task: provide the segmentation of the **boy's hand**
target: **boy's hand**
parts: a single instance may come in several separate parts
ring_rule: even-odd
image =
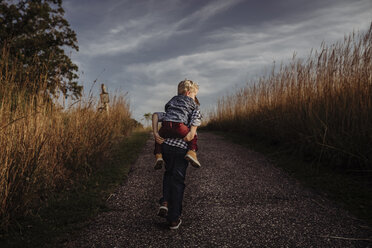
[[[196,134],[197,126],[191,126],[189,133],[182,139],[187,142],[188,142],[192,140],[193,140],[193,139]]]
[[[164,138],[163,138],[158,134],[160,133],[154,133],[154,136],[156,143],[161,144],[164,142]]]
[[[194,133],[190,131],[183,139],[183,140],[187,142],[191,141],[194,137],[195,133]]]

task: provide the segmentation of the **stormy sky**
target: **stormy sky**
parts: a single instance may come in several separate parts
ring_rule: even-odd
[[[109,92],[128,92],[133,117],[140,121],[144,113],[162,111],[166,102],[175,95],[178,82],[186,78],[200,83],[199,99],[205,116],[215,105],[220,97],[232,92],[241,87],[270,70],[273,60],[277,63],[288,61],[296,50],[297,57],[309,55],[311,47],[317,49],[322,41],[330,44],[343,39],[345,34],[355,31],[365,31],[372,21],[372,1],[366,0],[190,0],[64,0],[63,5],[66,18],[77,35],[80,51],[71,53],[71,58],[79,67],[80,82],[87,93],[97,78],[96,91],[101,83],[107,84]]]

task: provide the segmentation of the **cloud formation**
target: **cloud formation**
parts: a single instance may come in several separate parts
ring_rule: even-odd
[[[104,70],[98,81],[106,83],[109,89],[122,89],[129,92],[134,117],[140,120],[144,113],[162,110],[165,102],[175,94],[177,83],[185,78],[197,81],[200,85],[200,98],[204,111],[216,104],[218,98],[243,86],[251,80],[263,74],[274,62],[287,61],[295,50],[299,56],[306,56],[312,48],[318,48],[321,42],[332,43],[342,39],[344,35],[358,29],[362,30],[367,29],[371,21],[372,4],[369,0],[349,1],[314,1],[310,4],[306,1],[285,0],[281,1],[244,1],[240,0],[196,1],[169,0],[163,1],[117,1],[111,0],[104,2],[96,0],[85,3],[69,0],[64,3],[67,18],[78,35],[80,51],[72,57],[79,65],[84,74],[82,78],[86,87]]]

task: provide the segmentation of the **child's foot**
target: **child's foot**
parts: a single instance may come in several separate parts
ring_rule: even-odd
[[[154,166],[155,171],[156,170],[161,169],[164,164],[164,159],[163,161],[162,154],[160,153],[155,155],[156,157],[156,162]]]
[[[193,167],[198,168],[202,167],[201,166],[201,165],[197,158],[196,153],[196,152],[192,150],[188,150],[187,155],[186,153],[185,159],[189,161]]]
[[[159,208],[158,213],[157,215],[161,217],[166,218],[167,216],[168,211],[168,207],[166,206],[168,206],[167,202],[164,202]]]

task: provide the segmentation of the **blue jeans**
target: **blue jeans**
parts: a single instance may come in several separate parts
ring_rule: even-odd
[[[181,215],[182,209],[182,204],[185,186],[184,182],[188,165],[188,161],[184,159],[184,158],[188,150],[164,144],[162,144],[162,150],[163,158],[165,162],[165,170],[163,178],[163,196],[160,200],[160,203],[168,202],[168,213],[167,220],[171,222],[177,221]]]

